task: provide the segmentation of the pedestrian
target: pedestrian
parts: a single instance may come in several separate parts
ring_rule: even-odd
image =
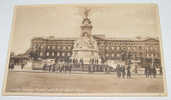
[[[67,65],[64,61],[63,68],[63,72],[66,72],[67,70]]]
[[[24,67],[24,63],[21,64],[21,68],[23,71]]]
[[[82,58],[81,62],[81,66],[83,72],[84,70],[84,62]]]
[[[59,68],[59,72],[62,72],[62,69],[63,65],[61,61]]]
[[[56,65],[54,63],[52,66],[52,72],[55,72],[56,68],[55,69]]]
[[[59,70],[59,64],[57,62],[55,65],[55,72],[58,72]]]
[[[78,64],[78,59],[76,57],[75,62],[75,64]]]
[[[9,68],[11,72],[13,70],[15,65],[12,63],[10,63]]]
[[[60,72],[63,72],[64,67],[63,64],[60,64]]]
[[[150,79],[152,74],[152,69],[150,65],[148,65],[148,75]]]
[[[75,64],[75,58],[72,59],[73,64]]]
[[[96,67],[96,71],[99,72],[100,71],[100,67],[97,63]]]
[[[122,65],[121,70],[122,78],[125,78],[125,65]]]
[[[58,63],[57,70],[59,73],[61,70],[61,63]]]
[[[156,78],[156,68],[155,65],[152,69],[153,78]]]
[[[121,76],[121,69],[119,64],[117,64],[116,69],[117,77],[120,78]]]
[[[49,73],[51,70],[52,64],[51,66],[51,64],[47,66],[49,67]]]
[[[144,73],[147,79],[149,77],[148,73],[148,69],[147,64],[144,68]]]
[[[72,65],[73,64],[69,63],[69,73],[71,73],[72,69]]]
[[[91,72],[91,64],[89,64],[88,67],[88,72]]]
[[[69,63],[66,63],[65,66],[65,71],[69,71]]]
[[[45,70],[46,66],[46,64],[43,65],[43,70]]]
[[[105,63],[104,66],[105,73],[107,73],[107,67]]]
[[[95,72],[95,67],[96,67],[94,63],[93,65],[93,72]]]
[[[66,64],[63,60],[63,64],[62,71],[65,72],[66,68]]]
[[[128,65],[127,70],[127,78],[130,79],[131,77],[131,73],[130,69],[131,69],[130,65]]]
[[[162,68],[163,67],[159,66],[159,71],[161,76],[163,73]]]
[[[97,64],[99,64],[99,60],[97,58]]]
[[[14,70],[15,65],[13,62],[11,65],[11,71],[13,71],[13,68]]]
[[[92,62],[93,65],[94,63],[94,57],[91,62]]]
[[[135,73],[137,74],[138,73],[137,66],[136,64],[135,66]]]

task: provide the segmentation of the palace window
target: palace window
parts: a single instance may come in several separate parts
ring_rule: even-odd
[[[33,45],[34,50],[36,47],[36,45]]]
[[[40,52],[40,56],[43,56],[43,52]]]
[[[54,52],[52,52],[52,56],[55,56]]]
[[[121,47],[117,47],[117,50],[121,49],[119,48]]]
[[[71,48],[69,45],[68,49],[70,50]]]
[[[63,51],[62,56],[65,56],[65,53]]]
[[[151,57],[154,57],[154,54],[152,54]]]
[[[139,46],[139,50],[143,49],[141,48],[143,47]]]
[[[48,49],[50,49],[50,46],[47,46]]]
[[[106,56],[107,57],[110,55],[107,53]]]
[[[114,57],[114,53],[112,53],[112,57]]]
[[[155,47],[154,50],[157,51],[157,47]]]
[[[57,56],[60,56],[60,54],[61,53],[57,52]]]
[[[110,48],[107,46],[106,49],[107,50]]]
[[[146,57],[149,57],[148,53],[147,52]]]
[[[63,46],[63,50],[67,49],[65,48],[67,47]]]
[[[49,56],[49,52],[47,52],[46,55]]]
[[[149,57],[151,57],[151,54],[149,54]]]
[[[136,47],[133,47],[134,52],[136,49]]]
[[[103,46],[100,46],[100,49],[103,49]]]
[[[68,50],[68,47],[66,45],[65,49]]]
[[[148,51],[149,49],[147,46],[146,50]]]
[[[161,54],[157,53],[157,57],[160,57],[160,55]]]
[[[150,47],[150,50],[153,50],[153,47]]]
[[[52,49],[55,49],[55,46],[52,46]]]
[[[45,46],[41,46],[41,49],[45,48],[43,47]]]
[[[68,56],[72,55],[68,52],[67,55]]]

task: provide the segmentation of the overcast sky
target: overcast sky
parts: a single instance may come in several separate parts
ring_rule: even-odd
[[[115,4],[116,5],[93,5],[89,6],[85,5],[72,5],[68,6],[64,5],[39,6],[18,6],[16,9],[16,15],[15,26],[13,27],[12,48],[10,49],[16,53],[22,53],[26,51],[30,46],[31,41],[30,40],[34,37],[39,37],[41,36],[46,37],[52,35],[53,35],[58,38],[61,37],[79,37],[80,35],[80,28],[81,22],[83,18],[84,8],[86,7],[91,9],[90,14],[89,12],[89,17],[92,22],[93,27],[92,34],[105,34],[106,37],[123,38],[127,38],[125,37],[132,38],[133,38],[137,36],[147,37],[145,36],[155,37],[159,35],[160,34],[158,28],[159,21],[157,20],[158,16],[157,9],[156,5],[149,5],[151,4],[146,5],[126,4],[119,5]]]

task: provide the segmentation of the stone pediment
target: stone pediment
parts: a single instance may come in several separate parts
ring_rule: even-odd
[[[159,42],[159,40],[158,39],[150,38],[143,41],[146,42]]]

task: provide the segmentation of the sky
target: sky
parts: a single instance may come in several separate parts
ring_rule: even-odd
[[[115,4],[105,5],[99,5],[47,5],[35,6],[37,5],[31,6],[17,6],[16,11],[14,15],[14,21],[12,29],[11,51],[15,52],[16,54],[23,53],[31,46],[31,39],[35,37],[47,37],[52,35],[58,38],[65,38],[79,37],[81,31],[80,26],[83,19],[84,12],[84,8],[88,8],[91,9],[89,13],[89,17],[92,22],[93,27],[92,34],[103,34],[107,37],[118,38],[133,38],[138,36],[145,37],[156,37],[160,35],[158,15],[158,10],[156,5],[148,4]]]

